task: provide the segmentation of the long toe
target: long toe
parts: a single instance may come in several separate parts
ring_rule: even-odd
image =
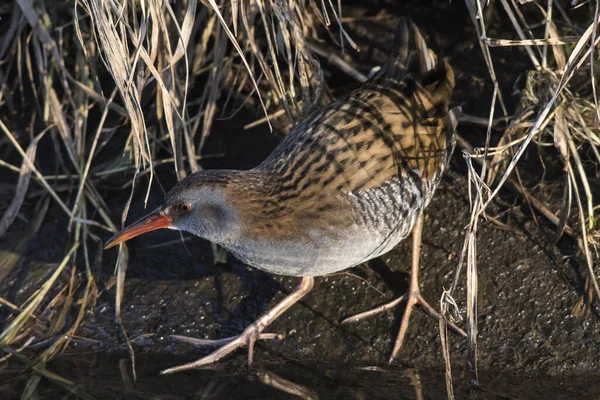
[[[367,311],[362,312],[343,319],[340,323],[343,324],[353,323],[370,317],[391,309],[393,309],[399,304],[404,301],[408,298],[408,294],[407,294]]]
[[[261,328],[256,323],[252,323],[242,334],[236,337],[232,337],[218,340],[204,340],[178,336],[177,339],[193,344],[210,345],[220,342],[222,346],[208,355],[196,361],[179,366],[167,369],[161,372],[161,374],[167,374],[196,368],[216,362],[240,348],[246,346],[248,347],[248,359],[250,364],[252,362],[254,345],[255,341],[261,339],[280,339],[281,335],[268,333],[262,334],[260,331]]]
[[[442,318],[441,314],[434,309],[421,295],[419,291],[407,293],[408,297],[406,308],[404,312],[398,333],[389,363],[392,363],[397,357],[402,347],[409,324],[410,317],[413,309],[416,305],[419,305],[427,315],[438,321]],[[466,333],[454,323],[451,321],[445,320],[449,328],[456,333],[466,338]]]
[[[299,286],[274,307],[265,313],[259,318],[251,324],[237,337],[222,339],[227,342],[210,354],[196,361],[176,367],[170,368],[161,372],[161,374],[167,374],[196,368],[216,362],[241,347],[248,346],[248,362],[251,363],[253,359],[254,341],[261,339],[276,339],[282,337],[278,335],[263,332],[268,326],[289,308],[304,297],[311,290],[314,285],[314,277],[303,277]],[[176,336],[175,338],[193,343],[215,345],[214,341],[196,340],[180,336]]]
[[[178,341],[194,345],[195,346],[221,346],[239,337],[239,335],[226,338],[216,339],[200,339],[186,336],[178,335],[170,335],[169,338]],[[257,340],[279,340],[283,339],[283,334],[267,333],[260,333]]]
[[[434,309],[419,293],[416,301],[428,315],[434,319],[439,322],[442,318],[441,314]],[[466,333],[459,327],[453,322],[449,320],[446,320],[448,327],[457,334],[461,336],[466,338]]]
[[[179,335],[170,335],[169,337],[170,339],[186,343],[191,344],[195,346],[221,346],[225,344],[230,342],[239,336],[235,336],[226,338],[218,339],[202,339],[185,336]]]
[[[406,334],[409,324],[411,314],[414,307],[417,303],[418,299],[418,293],[409,293],[406,305],[399,329],[391,356],[389,360],[390,365],[395,359],[399,353],[402,347]]]

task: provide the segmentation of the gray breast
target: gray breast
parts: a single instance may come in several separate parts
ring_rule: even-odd
[[[321,276],[349,268],[388,252],[410,233],[417,218],[429,201],[438,182],[438,175],[424,184],[417,172],[403,174],[402,178],[395,178],[377,187],[361,191],[340,194],[348,197],[348,206],[353,208],[353,220],[351,226],[333,237],[322,232],[309,230],[309,234],[312,239],[310,243],[291,241],[269,241],[259,238],[247,238],[244,242],[240,242],[228,247],[231,252],[247,264],[270,273],[294,276]]]

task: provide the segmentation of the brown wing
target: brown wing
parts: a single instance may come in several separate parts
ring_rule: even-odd
[[[429,179],[445,164],[453,127],[449,127],[448,106],[454,85],[454,76],[451,66],[443,60],[435,65],[436,57],[427,48],[423,39],[415,25],[407,19],[402,19],[398,26],[394,52],[382,69],[375,77],[347,95],[316,111],[295,127],[273,152],[257,169],[271,173],[279,182],[273,202],[273,212],[277,212],[281,221],[288,221],[283,226],[306,224],[340,227],[350,219],[344,211],[345,201],[343,193],[357,192],[381,186],[395,177],[402,178],[407,173],[417,173],[421,179]]]
[[[401,82],[377,81],[368,83],[316,112],[295,128],[263,164],[261,168],[278,170],[284,178],[284,190],[296,195],[299,191],[308,197],[320,192],[355,191],[375,187],[407,170],[418,170],[422,178],[426,179],[432,176],[446,158],[447,145],[448,105],[454,82],[452,70],[446,62],[442,62],[418,81],[410,74]]]

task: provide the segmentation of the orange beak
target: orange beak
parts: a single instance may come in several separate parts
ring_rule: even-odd
[[[106,242],[104,249],[110,248],[142,234],[152,231],[170,227],[172,222],[172,218],[166,215],[162,209],[163,208],[159,208],[154,211],[116,234]]]

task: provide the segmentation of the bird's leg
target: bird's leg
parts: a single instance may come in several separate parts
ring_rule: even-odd
[[[418,279],[422,236],[423,214],[421,213],[418,218],[413,229],[412,238],[412,260],[410,281],[408,295],[404,312],[391,356],[389,362],[391,363],[396,357],[402,347],[409,323],[410,316],[415,305],[420,303],[424,310],[438,319],[439,319],[439,314],[421,297]]]
[[[420,214],[413,228],[412,237],[412,262],[409,288],[408,292],[401,297],[368,311],[354,315],[345,319],[341,322],[343,324],[351,322],[355,322],[379,313],[393,308],[402,302],[406,302],[405,310],[401,322],[400,327],[390,359],[390,363],[396,358],[403,344],[412,311],[415,305],[419,304],[425,312],[435,319],[439,321],[442,317],[420,294],[418,278],[423,218],[423,214]],[[464,337],[467,337],[463,330],[450,321],[447,321],[448,326],[454,331]]]
[[[248,363],[252,364],[254,344],[257,339],[266,338],[272,338],[272,334],[262,334],[263,330],[281,315],[310,292],[314,285],[314,277],[303,277],[300,285],[273,308],[265,313],[254,322],[247,327],[239,336],[231,338],[221,339],[222,342],[226,342],[223,346],[216,350],[212,353],[196,361],[176,367],[170,368],[161,372],[161,374],[166,374],[195,368],[215,362],[239,348],[243,346],[248,346]],[[215,342],[210,343],[202,341],[197,343],[203,344],[207,343],[212,345]]]

